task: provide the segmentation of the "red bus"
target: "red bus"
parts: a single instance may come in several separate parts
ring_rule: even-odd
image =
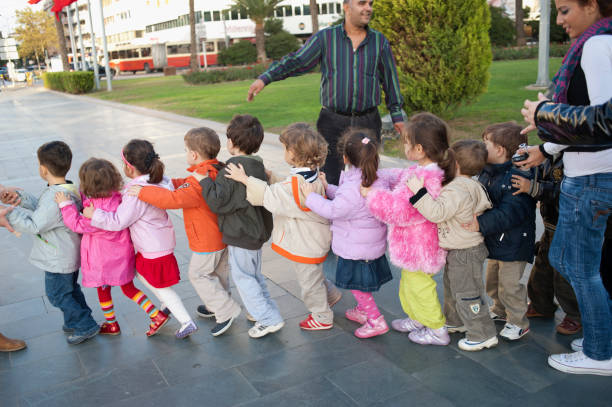
[[[109,64],[111,68],[115,73],[144,71],[148,73],[163,68],[160,66],[155,66],[152,51],[152,45],[132,45],[118,47],[109,52],[110,56]],[[179,68],[188,67],[190,64],[190,43],[165,43],[165,51],[167,62],[167,66],[173,66]],[[206,47],[206,62],[208,66],[217,65],[217,58],[218,52],[225,48],[225,42],[222,40],[214,40],[199,44],[199,58],[200,66],[204,66],[203,43]]]

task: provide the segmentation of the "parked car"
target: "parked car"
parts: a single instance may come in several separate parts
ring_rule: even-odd
[[[15,69],[15,73],[14,78],[10,78],[13,79],[15,81],[21,82],[25,82],[26,80],[26,74],[27,70],[23,68],[17,68],[19,69]]]

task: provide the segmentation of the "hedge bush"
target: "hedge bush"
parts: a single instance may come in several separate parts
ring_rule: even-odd
[[[486,2],[481,0],[376,0],[372,27],[381,31],[389,40],[396,60],[401,91],[404,98],[406,111],[416,111],[425,110],[438,114],[455,108],[461,104],[472,100],[486,91],[492,55],[489,36],[490,18],[489,8]]]
[[[239,41],[218,53],[218,62],[222,65],[238,65],[254,63],[257,59],[257,51],[255,45],[248,41]]]
[[[509,48],[495,47],[492,48],[493,60],[508,60],[527,59],[538,58],[538,44],[533,46],[519,47],[507,47]],[[557,44],[551,43],[550,46],[549,57],[564,57],[568,50],[569,50],[570,44]]]
[[[277,60],[289,53],[297,50],[300,46],[299,40],[293,35],[285,31],[281,31],[266,38],[265,47],[267,57],[273,60]]]
[[[89,72],[76,71],[72,72],[47,72],[43,74],[43,78],[44,86],[49,89],[75,94],[80,94],[90,92],[94,87],[94,72]]]
[[[207,71],[193,72],[182,75],[184,80],[188,83],[195,85],[202,84],[220,83],[220,82],[244,80],[251,79],[255,79],[263,73],[268,66],[261,64],[251,66],[216,69],[212,69]]]

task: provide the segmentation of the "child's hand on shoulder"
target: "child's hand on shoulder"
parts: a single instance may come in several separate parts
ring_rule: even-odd
[[[424,187],[424,177],[418,177],[414,175],[407,180],[406,184],[411,191],[415,194],[422,188]]]
[[[266,168],[264,168],[264,171],[268,180],[269,181],[272,177],[272,171]]]
[[[512,187],[517,189],[518,190],[513,193],[513,195],[517,195],[521,193],[528,193],[530,189],[531,185],[531,181],[528,179],[516,174],[512,174]]]
[[[245,185],[247,184],[248,178],[241,163],[237,165],[233,163],[227,164],[225,177],[241,183]],[[270,177],[266,171],[266,173],[269,179]]]
[[[366,198],[369,192],[371,191],[372,187],[373,186],[368,187],[364,187],[362,184],[360,187],[360,192],[362,196],[362,197]]]
[[[92,218],[95,211],[95,208],[92,202],[91,204],[83,209],[83,216],[90,219]]]
[[[319,172],[319,179],[322,183],[325,189],[327,189],[328,185],[327,179],[326,178],[326,174],[323,172]]]
[[[0,184],[0,200],[3,204],[10,205],[18,205],[21,199],[17,191],[22,189],[15,187],[5,187]]]
[[[69,196],[63,192],[56,192],[55,197],[54,199],[57,204],[61,204],[63,202],[71,200]]]
[[[461,224],[462,227],[467,230],[473,232],[478,232],[479,230],[479,224],[477,218],[477,214],[475,214],[474,213],[472,222],[468,223]]]
[[[315,192],[315,186],[311,183],[307,182],[303,182],[302,184],[301,182],[300,188],[305,197],[308,197],[308,195]]]
[[[143,186],[141,185],[132,185],[127,191],[127,195],[132,196],[138,197],[141,190],[142,190]]]

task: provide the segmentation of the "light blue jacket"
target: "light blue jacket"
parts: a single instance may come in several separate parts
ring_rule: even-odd
[[[76,186],[72,184],[50,185],[44,190],[38,199],[32,195],[22,191],[18,192],[21,198],[21,204],[7,215],[7,219],[15,230],[25,234],[30,234],[34,236],[32,249],[29,260],[33,265],[45,271],[66,274],[76,271],[80,268],[80,246],[81,236],[71,231],[64,225],[60,209],[54,200],[56,192],[63,192],[69,194],[79,207],[81,206],[80,199]]]

